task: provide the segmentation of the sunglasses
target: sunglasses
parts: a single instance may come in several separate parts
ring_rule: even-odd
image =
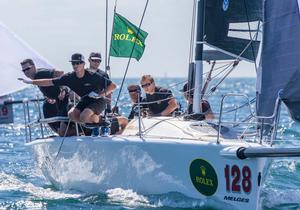
[[[71,63],[73,66],[82,64],[84,62],[80,61],[73,61],[75,62],[71,62]]]
[[[21,70],[24,72],[25,72],[31,69],[31,65],[30,67],[28,67],[24,69]]]
[[[91,61],[96,63],[100,63],[101,61],[97,59],[91,59]]]
[[[150,86],[152,83],[151,81],[150,83],[142,84],[141,86],[142,88],[146,88]]]
[[[138,89],[131,89],[133,90],[128,90],[129,93],[133,93],[138,91]]]

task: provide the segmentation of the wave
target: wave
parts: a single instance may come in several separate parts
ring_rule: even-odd
[[[0,172],[0,192],[3,191],[13,191],[24,192],[34,196],[35,198],[53,200],[71,198],[78,198],[81,196],[80,194],[66,193],[59,191],[54,191],[53,189],[49,188],[45,188],[38,186],[33,185],[35,184],[30,183],[26,183],[20,180],[14,175],[10,174],[6,174],[5,172]]]

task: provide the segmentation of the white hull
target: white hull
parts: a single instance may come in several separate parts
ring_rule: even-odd
[[[142,194],[157,194],[171,192],[180,192],[187,196],[195,198],[210,198],[225,202],[241,209],[257,209],[260,190],[268,163],[265,158],[239,160],[233,151],[240,147],[264,147],[255,143],[251,144],[235,140],[223,140],[218,145],[216,141],[216,136],[210,134],[198,132],[202,137],[206,135],[208,141],[203,141],[200,137],[184,138],[192,133],[183,127],[190,125],[190,122],[175,120],[167,123],[163,122],[158,126],[161,134],[168,133],[170,137],[157,138],[155,128],[146,134],[143,139],[129,134],[136,129],[136,122],[131,123],[124,135],[108,137],[70,137],[65,139],[60,152],[56,160],[55,159],[63,138],[53,138],[34,141],[28,144],[33,147],[36,158],[46,177],[59,188],[74,189],[90,193],[101,192],[114,188],[130,189]],[[184,134],[182,138],[174,138],[179,133],[172,132],[174,125],[181,127]],[[143,121],[150,124],[159,120],[153,120]]]

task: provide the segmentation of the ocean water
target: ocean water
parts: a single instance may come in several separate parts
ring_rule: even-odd
[[[14,125],[0,125],[0,209],[109,209],[113,210],[122,209],[157,209],[161,210],[172,209],[223,209],[223,205],[216,202],[189,198],[179,193],[171,193],[155,195],[144,195],[138,194],[130,189],[111,189],[104,193],[89,195],[74,191],[63,191],[56,189],[50,182],[46,180],[41,171],[36,165],[31,151],[29,147],[24,146],[25,137],[23,110],[22,105],[14,105]],[[266,210],[275,209],[300,209],[300,158],[295,158],[289,159],[284,158],[273,161],[269,171],[260,196],[261,208]],[[247,94],[251,100],[255,94],[255,80],[243,78],[231,78],[220,85],[213,95],[207,97],[211,105],[214,112],[219,112],[221,96],[227,93],[240,93]],[[287,145],[300,146],[300,125],[292,121],[288,116],[287,110],[283,107],[277,136],[283,146]],[[186,80],[178,79],[156,79],[157,84],[171,89],[184,110],[186,105],[182,95],[179,91]],[[13,100],[19,100],[25,98],[35,98],[39,92],[35,87],[31,87],[22,91],[12,94]],[[119,106],[123,115],[128,115],[130,107],[129,97],[125,88],[120,97]],[[229,110],[238,102],[238,97],[226,100],[225,108]],[[244,108],[237,113],[237,117],[247,115],[248,110]],[[126,81],[125,87],[129,84],[134,83],[138,83],[138,79],[130,79]],[[31,106],[31,114],[37,117],[36,107]],[[224,117],[230,119],[236,115],[229,114]],[[119,85],[122,80],[113,80]],[[241,103],[242,104],[246,102],[244,98]],[[116,92],[112,98],[116,98]],[[34,132],[33,136],[38,135]]]

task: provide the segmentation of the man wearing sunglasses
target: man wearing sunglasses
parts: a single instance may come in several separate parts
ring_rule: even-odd
[[[171,91],[167,89],[160,87],[156,86],[155,83],[154,78],[150,75],[143,75],[141,79],[140,83],[142,87],[146,94],[146,99],[145,99],[148,104],[149,112],[148,114],[154,116],[170,116],[178,107],[176,99],[173,96]]]
[[[134,118],[134,116],[138,116],[138,113],[139,115],[137,108],[138,110],[138,102],[142,103],[141,109],[147,108],[147,106],[143,104],[143,102],[145,102],[141,95],[141,89],[139,85],[131,84],[127,86],[127,89],[131,100],[132,106],[131,111],[128,117],[129,121],[130,120]],[[142,111],[144,110],[140,110]],[[142,114],[143,116],[143,113]]]
[[[87,70],[92,72],[93,73],[97,72],[98,73],[103,73],[107,75],[108,78],[108,76],[104,71],[99,69],[102,59],[101,54],[97,52],[91,52],[89,56],[89,60],[88,58],[89,64],[89,68]]]
[[[84,56],[78,53],[74,53],[71,57],[70,61],[73,68],[73,72],[65,74],[58,78],[52,79],[48,79],[32,80],[30,81],[22,79],[24,83],[37,85],[45,87],[49,86],[58,85],[60,86],[63,85],[67,86],[77,94],[81,97],[79,103],[67,113],[72,121],[86,123],[101,123],[101,117],[99,116],[105,108],[107,101],[105,97],[113,91],[117,86],[110,80],[104,77],[99,74],[93,74],[88,71],[84,68],[85,63]]]
[[[68,96],[67,98],[68,90],[64,87],[56,85],[49,87],[38,87],[43,94],[46,99],[43,104],[43,113],[45,118],[60,116],[67,116]],[[41,68],[37,69],[32,59],[25,59],[20,63],[23,72],[25,76],[33,80],[36,79],[51,79],[62,76],[64,71],[57,71],[59,70]],[[53,131],[57,133],[61,136],[64,135],[65,130],[60,122],[54,122],[48,124]]]
[[[98,52],[91,52],[88,59],[89,63],[89,68],[87,70],[91,72],[93,75],[93,73],[97,73],[101,75],[107,77],[105,78],[110,79],[108,74],[104,71],[99,68],[102,60],[101,54]],[[110,94],[106,96],[110,101],[107,105],[107,110],[110,110],[107,112],[111,112],[111,103],[112,95]]]

